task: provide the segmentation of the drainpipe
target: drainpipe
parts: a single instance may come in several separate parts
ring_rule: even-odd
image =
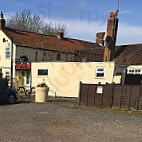
[[[13,85],[13,36],[11,39],[11,89]]]

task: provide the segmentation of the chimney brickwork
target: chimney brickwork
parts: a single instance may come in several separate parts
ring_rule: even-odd
[[[54,36],[56,36],[61,40],[65,39],[64,38],[64,32],[57,32],[59,33],[55,33]]]
[[[5,28],[6,21],[5,20],[3,14],[3,12],[1,12],[0,17],[0,29],[1,31],[4,27]]]
[[[96,43],[100,45],[104,46],[104,40],[105,32],[100,32],[96,34]]]
[[[110,16],[109,20],[108,18],[107,33],[105,46],[104,53],[104,62],[113,61],[115,52],[115,48],[117,35],[118,23],[118,18],[116,18],[117,14],[117,12],[113,13],[111,11]]]

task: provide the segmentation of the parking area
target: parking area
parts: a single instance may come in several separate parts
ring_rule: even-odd
[[[34,103],[32,102],[22,101],[14,105],[0,105],[0,142],[121,142],[142,142],[142,115],[137,113],[131,114],[127,112],[125,113],[120,113],[113,111],[109,112],[104,110],[102,111],[99,109],[92,110],[88,108],[88,109],[81,107],[74,106],[61,105],[57,103],[59,101],[53,102],[52,99],[49,103],[41,104]],[[69,103],[66,101],[61,101],[67,104]]]

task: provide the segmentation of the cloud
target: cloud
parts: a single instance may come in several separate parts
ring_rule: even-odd
[[[120,15],[132,13],[134,12],[130,10],[123,10],[125,11],[120,11]]]
[[[90,24],[87,23],[87,20],[86,22],[76,21],[76,22],[68,24],[66,25],[70,25],[68,27],[68,36],[71,37],[79,39],[83,39],[89,41],[95,42],[96,38],[95,40],[96,36],[96,33],[101,32],[106,32],[106,23],[93,22]]]
[[[118,40],[117,44],[129,44],[142,43],[142,37],[141,35],[142,31],[142,27],[134,26],[133,26],[126,24],[122,23],[122,25],[120,22],[118,33]]]
[[[60,22],[66,25],[67,27],[67,32],[66,36],[70,38],[72,38],[84,40],[88,41],[95,42],[96,34],[98,32],[106,32],[106,23],[93,22],[89,24],[88,25],[88,21],[79,21],[75,20],[69,21],[70,20],[65,20],[59,19],[61,20],[46,20],[46,22],[50,23],[51,21],[53,25],[58,23],[59,22]]]
[[[87,22],[80,21],[72,23],[66,22],[69,28],[68,32],[68,36],[72,38],[75,38],[89,41],[94,42],[95,42],[95,37],[97,32],[106,32],[107,30],[107,23],[100,24],[99,22],[95,22],[91,24],[87,24]],[[142,31],[142,27],[134,26],[123,23],[119,23],[118,33],[117,40],[117,45],[128,44],[142,43],[142,35],[141,37]]]
[[[96,33],[101,32],[106,32],[107,30],[107,22],[102,23],[100,22],[91,22],[89,25],[88,21],[83,21],[71,20],[73,21],[62,19],[58,20],[54,19],[55,20],[50,20],[46,19],[46,22],[50,23],[51,21],[54,24],[56,24],[60,22],[66,25],[67,25],[68,28],[66,36],[70,38],[80,39],[83,40],[93,42],[97,41],[96,40]],[[119,23],[118,33],[117,40],[117,45],[129,44],[142,43],[142,35],[141,37],[142,31],[142,27],[138,26],[135,26],[129,25],[125,23]],[[9,13],[6,13],[6,17],[8,17]]]
[[[89,25],[87,21],[75,21],[61,20],[61,22],[67,25],[68,29],[67,34],[66,36],[72,38],[79,39],[92,42],[95,42],[96,38],[96,33],[101,32],[106,32],[107,30],[107,22],[103,23],[97,22],[93,22],[90,24]],[[142,31],[142,27],[134,26],[123,23],[119,23],[118,33],[117,38],[117,45],[129,44],[142,43],[142,37],[141,35]],[[52,23],[58,23],[59,21],[53,20]],[[49,22],[49,20],[46,21]]]

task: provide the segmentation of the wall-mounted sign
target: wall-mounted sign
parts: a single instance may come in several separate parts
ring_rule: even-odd
[[[96,93],[99,94],[103,94],[103,86],[97,86],[97,88]]]

